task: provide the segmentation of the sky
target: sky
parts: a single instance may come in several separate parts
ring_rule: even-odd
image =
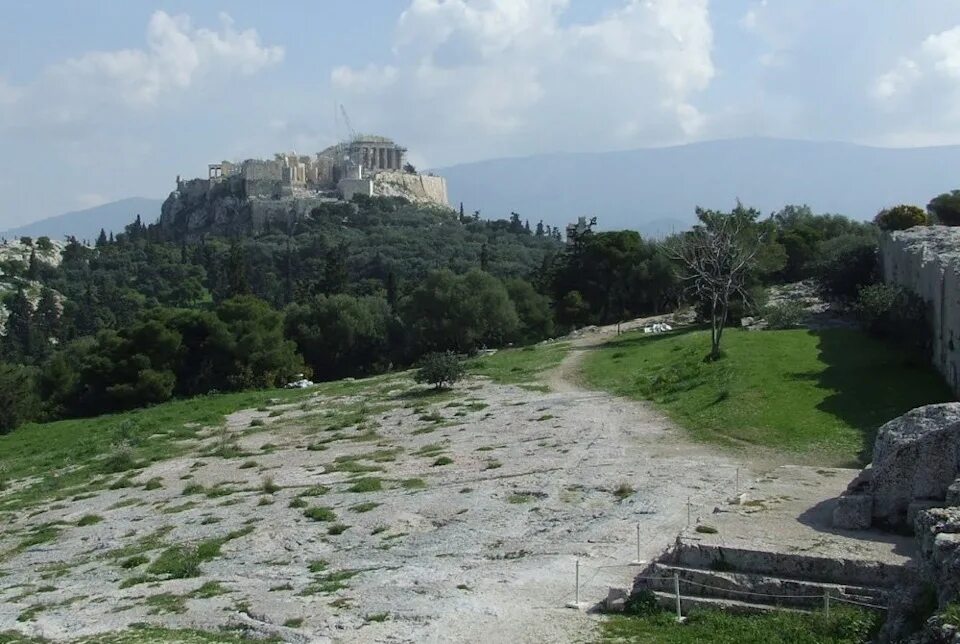
[[[907,147],[960,143],[960,3],[956,0],[328,0],[163,2],[140,0],[0,0],[0,229],[130,196],[165,197],[177,177],[205,176],[208,162],[270,156],[284,149],[312,155],[348,134],[338,106],[343,105],[355,130],[387,135],[409,148],[410,160],[419,167],[438,167],[489,158],[556,152],[589,152],[669,145],[721,138],[763,136]]]

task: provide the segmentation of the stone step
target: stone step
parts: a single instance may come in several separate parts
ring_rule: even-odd
[[[684,596],[681,592],[681,614],[685,616],[699,609],[721,610],[736,614],[753,614],[766,613],[774,611],[803,613],[808,611],[795,608],[781,607],[735,600],[689,596]],[[657,603],[661,608],[671,611],[675,611],[675,594],[661,591],[652,591]]]
[[[880,588],[843,584],[834,584],[788,579],[750,573],[738,573],[722,572],[655,563],[636,580],[635,591],[643,588],[670,593],[674,591],[673,575],[677,574],[681,582],[681,594],[745,601],[752,603],[805,607],[821,603],[825,592],[829,592],[832,597],[876,605],[886,605],[888,592]]]
[[[711,544],[693,543],[681,541],[661,560],[665,563],[681,567],[720,572],[749,573],[788,580],[811,581],[841,585],[851,585],[880,588],[891,588],[917,574],[912,567],[875,561],[817,556],[813,555],[752,550]]]

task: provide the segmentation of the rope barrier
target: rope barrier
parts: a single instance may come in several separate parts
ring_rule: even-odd
[[[822,599],[822,594],[813,595],[809,594],[800,595],[796,594],[774,594],[757,591],[744,591],[719,587],[686,580],[681,578],[680,582],[686,584],[719,591],[737,594],[777,598],[794,599],[807,599],[818,600]]]
[[[864,607],[880,610],[889,610],[889,608],[885,606],[863,602],[847,599],[840,597],[831,597],[831,600]]]

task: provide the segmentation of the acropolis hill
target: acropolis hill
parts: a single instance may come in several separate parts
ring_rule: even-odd
[[[163,204],[159,222],[164,231],[175,237],[189,237],[203,232],[234,233],[260,229],[266,221],[305,217],[321,203],[341,200],[350,201],[355,195],[404,197],[413,202],[448,207],[445,178],[429,174],[419,174],[406,160],[406,149],[387,137],[372,135],[359,135],[351,140],[330,147],[312,157],[293,153],[276,153],[273,159],[250,159],[240,162],[225,161],[208,165],[208,177],[183,180],[178,176],[176,187]]]

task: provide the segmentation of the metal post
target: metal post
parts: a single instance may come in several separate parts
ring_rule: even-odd
[[[580,602],[579,597],[579,558],[576,561],[576,565],[575,586],[576,584],[575,593],[575,602],[578,607]]]
[[[636,529],[637,531],[637,561],[639,562],[641,559],[641,548],[640,529],[640,525],[638,521]]]
[[[676,607],[676,617],[678,621],[682,621],[683,617],[682,618],[681,602],[680,591],[679,574],[676,572],[674,572],[674,584]]]
[[[829,617],[830,613],[830,594],[828,589],[824,589],[824,612],[826,617]]]
[[[736,472],[736,496],[739,497],[739,491],[740,469],[741,468],[737,467]]]

